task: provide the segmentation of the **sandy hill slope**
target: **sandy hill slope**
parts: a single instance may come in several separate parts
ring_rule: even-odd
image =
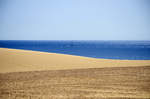
[[[78,69],[91,68],[95,68],[114,67],[120,67],[137,66],[149,66],[150,64],[150,60],[119,60],[103,59],[99,59],[83,57],[70,55],[58,54],[54,53],[50,53],[34,51],[20,50],[14,49],[0,48],[0,73],[11,72],[16,72],[29,71],[33,71],[50,70],[54,70],[73,69]]]
[[[0,99],[150,99],[150,60],[121,60],[99,59],[91,58],[76,56],[60,54],[32,51],[0,48]]]

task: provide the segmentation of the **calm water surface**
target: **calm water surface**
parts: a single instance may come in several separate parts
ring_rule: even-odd
[[[0,43],[0,47],[3,48],[7,48],[20,49],[37,51],[48,52],[58,53],[74,55],[89,57],[97,58],[114,59],[120,59],[137,60],[149,60],[150,58],[150,41],[60,41],[32,41],[14,40],[15,41],[7,40],[9,41],[4,40],[2,41],[1,39]]]

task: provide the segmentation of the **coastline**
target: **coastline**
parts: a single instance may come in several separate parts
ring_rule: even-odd
[[[4,48],[0,48],[0,68],[0,73],[17,72],[34,71],[53,70],[62,70],[79,69],[96,68],[100,68],[119,67],[129,67],[146,66],[150,66],[150,60],[122,60],[104,59],[100,59],[92,58],[77,56],[61,54],[51,53],[42,52],[25,50],[12,49]]]

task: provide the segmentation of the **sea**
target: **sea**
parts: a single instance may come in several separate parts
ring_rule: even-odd
[[[0,40],[0,48],[8,48],[17,49],[28,50],[45,52],[56,53],[73,55],[80,56],[96,58],[112,59],[129,60],[150,60],[150,41],[114,41],[116,40],[110,41],[92,40]]]

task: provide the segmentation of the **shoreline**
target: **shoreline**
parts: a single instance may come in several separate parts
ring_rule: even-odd
[[[125,60],[107,59],[101,59],[85,57],[72,55],[62,54],[52,53],[36,51],[27,50],[13,49],[4,48],[0,48],[0,68],[0,73],[15,72],[34,71],[53,70],[61,70],[80,69],[95,68],[99,68],[118,67],[129,67],[146,66],[150,66],[150,60]]]

